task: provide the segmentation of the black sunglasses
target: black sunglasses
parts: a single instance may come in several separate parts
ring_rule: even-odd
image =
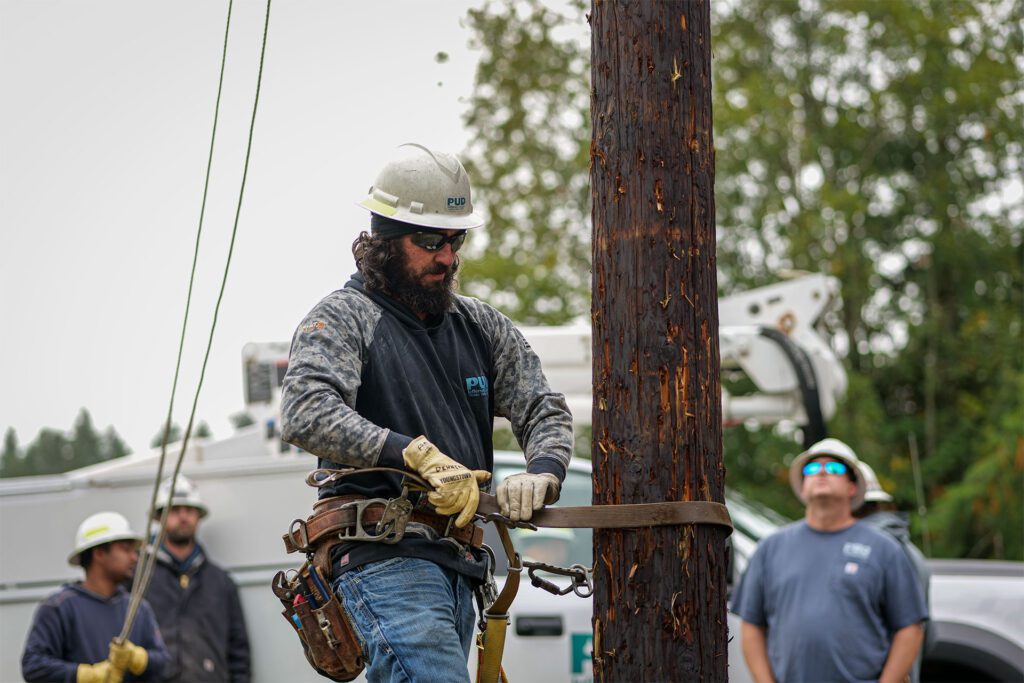
[[[450,236],[447,236],[439,232],[415,232],[411,234],[411,240],[413,244],[430,252],[437,251],[443,248],[445,244],[451,244],[452,253],[458,252],[466,238],[466,232],[462,231]]]

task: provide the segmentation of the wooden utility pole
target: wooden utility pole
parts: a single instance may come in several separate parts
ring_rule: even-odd
[[[594,395],[593,419],[594,505],[687,500],[724,502],[720,399],[711,89],[710,0],[592,0],[592,59],[593,325]],[[725,530],[706,524],[595,532],[594,674],[597,681],[726,681],[727,675],[726,569]]]

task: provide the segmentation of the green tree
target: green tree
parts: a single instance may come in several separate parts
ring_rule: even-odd
[[[130,450],[112,426],[104,432],[101,442],[101,450],[104,460],[119,458],[131,454]]]
[[[581,2],[572,3],[573,15],[563,15],[537,0],[522,3],[492,4],[469,12],[468,23],[475,35],[473,45],[482,51],[476,75],[476,86],[465,121],[471,140],[464,157],[474,185],[474,198],[487,208],[488,225],[467,244],[463,286],[467,293],[486,299],[514,319],[527,324],[557,324],[589,316],[590,260],[590,192],[587,168],[589,161],[589,57],[570,33],[585,36]]]
[[[213,434],[211,429],[208,424],[204,421],[200,421],[193,431],[193,436],[197,438],[211,438]]]
[[[97,432],[88,411],[84,407],[78,415],[70,433],[66,434],[56,429],[43,428],[23,454],[18,447],[17,438],[13,429],[8,429],[5,435],[3,451],[0,457],[0,477],[10,477],[55,474],[83,467],[127,455],[130,451],[113,427],[108,427],[102,435]]]
[[[24,468],[24,461],[19,447],[16,433],[13,428],[8,428],[5,433],[2,453],[0,453],[0,478],[20,476]]]
[[[73,454],[72,469],[97,463],[105,459],[102,450],[101,438],[94,428],[89,412],[84,408],[80,411],[73,427],[71,441]]]
[[[63,432],[45,427],[39,433],[36,438],[27,448],[25,457],[28,468],[25,474],[34,475],[54,474],[73,469],[75,456],[73,443]]]
[[[201,420],[193,428],[192,433],[190,438],[208,438],[212,437],[212,430],[206,422]],[[167,441],[168,444],[179,442],[183,439],[184,431],[182,427],[176,423],[172,422]],[[160,448],[163,443],[164,431],[165,427],[161,425],[160,429],[151,440],[150,445],[153,448]]]
[[[172,422],[167,433],[167,437],[166,442],[169,444],[177,442],[181,440],[183,434],[181,426]],[[159,448],[163,445],[166,426],[166,423],[160,427],[158,432],[152,437],[150,444],[150,448]]]
[[[752,0],[713,4],[714,104],[717,169],[718,269],[724,293],[775,281],[786,268],[831,273],[841,279],[844,308],[831,322],[850,374],[850,390],[830,428],[857,448],[905,507],[915,502],[909,443],[919,443],[937,554],[1024,558],[1024,533],[1016,512],[1024,508],[1024,429],[1021,418],[1024,203],[1021,198],[1022,30],[1015,4],[1001,1],[923,0],[883,3],[861,0]],[[550,216],[572,216],[557,236],[584,247],[590,232],[586,201],[561,202],[587,183],[586,125],[572,135],[566,122],[586,120],[589,103],[577,95],[586,84],[589,45],[570,38],[579,17],[558,15],[537,2],[492,6],[469,15],[483,55],[467,124],[473,137],[467,154],[481,200],[495,214],[487,237],[513,235],[490,256],[467,265],[467,288],[524,322],[561,322],[575,317],[573,304],[562,304],[562,315],[537,316],[529,305],[559,291],[584,301],[587,254],[570,248],[554,257],[575,274],[567,278],[544,257],[514,259],[517,247],[553,244]],[[772,430],[726,432],[728,482],[791,514],[800,510],[785,486],[785,459],[798,451],[795,435]],[[535,182],[547,168],[554,173],[549,184]]]
[[[229,419],[233,427],[237,430],[255,424],[255,419],[248,411],[242,411],[231,415]]]

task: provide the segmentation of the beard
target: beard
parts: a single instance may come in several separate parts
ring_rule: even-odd
[[[451,308],[458,284],[456,277],[459,265],[458,259],[449,268],[437,263],[417,273],[410,272],[407,256],[400,250],[396,250],[395,254],[384,266],[384,274],[388,284],[389,294],[397,301],[415,312],[432,316],[442,314]],[[435,282],[425,283],[421,281],[422,276],[444,274],[444,279]]]
[[[166,540],[172,545],[187,545],[193,541],[195,533],[192,531],[177,529],[173,529],[168,528],[166,531]]]

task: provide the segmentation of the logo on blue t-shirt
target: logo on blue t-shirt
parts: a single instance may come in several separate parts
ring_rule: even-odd
[[[871,547],[865,544],[854,542],[845,542],[843,548],[843,555],[856,558],[867,561],[872,551]]]
[[[477,376],[475,377],[466,377],[465,380],[467,394],[471,397],[484,397],[488,395],[489,384],[486,376]]]

